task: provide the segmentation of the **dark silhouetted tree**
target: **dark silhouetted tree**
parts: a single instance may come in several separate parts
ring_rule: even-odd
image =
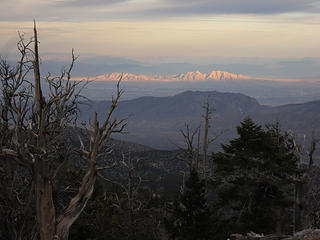
[[[281,232],[281,224],[284,220],[283,217],[287,211],[292,205],[289,200],[288,195],[288,189],[291,187],[300,171],[297,164],[298,159],[293,150],[292,142],[288,134],[281,132],[278,124],[268,126],[265,131],[260,125],[256,124],[248,117],[237,128],[239,137],[231,140],[229,144],[222,145],[223,151],[213,155],[213,159],[215,167],[215,174],[213,177],[213,182],[217,196],[214,207],[219,213],[222,221],[228,225],[228,231],[243,233],[254,231],[264,233],[269,233],[277,230]],[[232,232],[225,232],[226,236]]]
[[[165,220],[165,225],[171,239],[175,239],[180,240],[180,239],[191,240],[203,240],[210,239],[211,232],[210,221],[210,211],[207,205],[206,196],[205,182],[199,179],[198,172],[193,168],[190,173],[189,177],[186,182],[184,192],[182,192],[178,200],[174,202],[169,211],[169,216]]]

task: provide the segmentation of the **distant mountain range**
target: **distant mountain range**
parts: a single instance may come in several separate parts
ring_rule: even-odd
[[[301,103],[320,99],[320,82],[302,81],[294,80],[295,82],[285,79],[276,79],[256,78],[243,75],[230,73],[221,71],[213,71],[205,74],[197,71],[180,74],[166,75],[140,75],[124,73],[121,87],[126,91],[121,100],[127,100],[145,96],[150,96],[161,97],[172,96],[188,90],[199,91],[204,91],[213,90],[222,92],[226,91],[240,93],[256,98],[261,104],[274,105],[279,105],[297,103]],[[90,82],[84,90],[83,95],[93,100],[108,100],[114,93],[116,82],[122,74],[118,72],[89,78]],[[77,78],[82,80],[86,78]]]
[[[320,71],[319,66],[320,62],[320,58],[281,59],[243,58],[222,58],[220,57],[208,59],[170,59],[164,59],[160,60],[150,59],[146,59],[142,62],[136,60],[119,57],[105,56],[86,56],[81,54],[80,60],[77,61],[72,72],[72,76],[81,77],[94,76],[119,72],[139,74],[152,75],[158,74],[167,76],[179,73],[183,73],[195,71],[199,71],[203,73],[208,73],[213,70],[217,70],[257,77],[264,77],[276,79],[284,78],[291,79],[320,80]],[[51,54],[43,58],[42,65],[42,73],[47,73],[58,74],[61,67],[69,64],[69,55],[56,56]]]
[[[210,106],[216,110],[212,113],[211,130],[211,137],[221,131],[226,131],[214,144],[213,148],[217,149],[220,144],[229,140],[236,136],[236,132],[235,128],[246,116],[250,116],[257,122],[263,124],[279,121],[282,129],[286,130],[290,130],[296,134],[302,142],[304,133],[309,138],[312,128],[318,126],[320,121],[320,101],[306,102],[308,103],[286,105],[275,107],[260,105],[256,99],[237,93],[225,93],[214,91],[209,92],[191,91],[187,91],[171,97],[142,97],[131,100],[121,101],[115,113],[115,118],[121,118],[129,115],[127,134],[116,137],[122,140],[127,140],[160,149],[173,149],[183,145],[182,137],[179,130],[184,128],[186,122],[195,129],[202,122],[203,108],[204,102],[209,98]],[[109,106],[110,102],[106,101],[97,101],[83,106],[81,117],[82,120],[86,120],[90,115],[92,118],[94,111],[98,112],[98,116],[101,121]]]
[[[284,81],[298,81],[300,80],[281,79],[277,79],[259,78],[247,76],[239,74],[231,73],[223,71],[212,71],[208,73],[202,73],[198,71],[194,71],[190,72],[166,76],[164,75],[146,75],[142,74],[138,75],[130,73],[121,73],[117,72],[108,74],[101,75],[94,77],[88,77],[88,80],[99,81],[118,81],[122,76],[122,81],[149,81],[174,82],[178,82],[185,81],[183,82],[202,81],[216,81],[239,80],[261,80]]]

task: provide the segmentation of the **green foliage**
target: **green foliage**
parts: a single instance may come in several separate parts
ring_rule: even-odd
[[[175,201],[171,209],[169,209],[169,216],[165,220],[165,224],[166,228],[170,235],[170,239],[201,240],[210,239],[211,232],[210,221],[210,212],[206,202],[206,195],[205,184],[203,180],[200,180],[198,174],[196,170],[192,169],[189,177],[185,184],[185,190],[180,196],[178,201]]]
[[[213,155],[213,159],[215,166],[214,178],[212,182],[217,195],[214,205],[215,213],[220,219],[215,223],[223,222],[229,231],[241,233],[246,233],[250,231],[265,233],[275,232],[276,224],[281,224],[281,215],[286,214],[288,209],[291,205],[286,192],[295,179],[300,173],[297,163],[298,160],[293,151],[292,142],[288,134],[281,132],[278,124],[267,126],[267,130],[263,130],[261,126],[253,122],[250,118],[246,118],[237,129],[239,137],[230,141],[228,145],[222,145],[223,151]],[[225,232],[225,236],[231,232]]]

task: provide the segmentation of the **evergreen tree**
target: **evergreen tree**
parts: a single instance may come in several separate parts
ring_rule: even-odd
[[[182,240],[205,240],[210,239],[210,212],[206,202],[206,194],[205,185],[204,181],[199,179],[198,172],[194,169],[192,169],[189,177],[185,184],[185,191],[180,195],[179,200],[174,202],[173,206],[170,212],[170,217],[165,219],[165,225],[171,239]]]
[[[225,232],[226,236],[232,232],[245,233],[251,231],[265,233],[274,232],[280,223],[283,215],[282,211],[292,206],[290,205],[286,192],[290,184],[294,182],[294,177],[299,174],[297,163],[297,158],[293,152],[289,135],[281,133],[280,129],[278,125],[270,125],[264,131],[260,125],[254,123],[248,116],[237,128],[239,137],[230,141],[228,145],[222,145],[223,151],[213,155],[213,159],[215,166],[213,182],[217,195],[214,206],[216,213],[223,217],[220,221],[223,221],[229,226],[225,228],[231,232]]]

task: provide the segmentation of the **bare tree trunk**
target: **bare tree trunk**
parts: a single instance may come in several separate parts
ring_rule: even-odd
[[[313,155],[316,149],[316,145],[319,141],[319,139],[316,139],[315,136],[315,129],[313,129],[312,132],[310,147],[309,154],[308,152],[309,160],[309,166],[308,164],[309,169],[312,168],[312,167],[314,163]]]
[[[100,131],[99,126],[97,119],[97,114],[95,114],[94,123],[95,128],[94,131],[94,136],[96,141],[93,143],[92,148],[91,154],[88,155],[89,161],[89,167],[85,176],[82,181],[78,194],[72,199],[69,205],[61,216],[59,216],[57,223],[56,235],[59,240],[68,240],[69,230],[71,226],[78,218],[82,212],[86,205],[88,201],[91,197],[94,190],[94,185],[96,180],[97,172],[97,165],[96,160],[98,153],[100,140],[102,136]]]
[[[312,207],[313,190],[316,185],[316,177],[314,171],[314,162],[313,155],[316,150],[316,145],[318,144],[319,140],[320,139],[316,139],[315,134],[315,129],[313,129],[312,132],[310,147],[308,154],[309,158],[309,161],[308,170],[306,174],[308,183],[307,190],[305,208],[306,208],[308,212],[307,225],[309,228],[312,228],[312,221],[313,223],[311,216],[313,205]]]
[[[204,106],[205,110],[205,115],[203,116],[205,121],[204,132],[203,149],[203,157],[202,170],[202,174],[204,179],[206,178],[207,170],[208,170],[207,159],[207,154],[209,143],[208,134],[210,126],[209,122],[210,118],[210,111],[209,100],[209,96]]]
[[[54,236],[55,230],[55,209],[52,198],[52,184],[49,175],[49,168],[48,163],[40,159],[35,165],[35,186],[36,202],[36,206],[37,220],[40,233],[40,240],[52,240]]]
[[[35,89],[35,95],[34,97],[36,106],[37,128],[37,146],[40,156],[35,156],[35,168],[34,166],[35,182],[36,208],[38,227],[39,227],[40,235],[41,240],[52,240],[54,236],[55,230],[55,207],[53,202],[52,193],[52,185],[49,168],[49,162],[42,158],[43,153],[41,152],[45,149],[46,143],[45,131],[46,124],[45,119],[43,115],[43,97],[41,89],[41,84],[39,63],[38,48],[38,43],[36,25],[34,21],[34,56],[35,58],[33,62],[34,73]]]
[[[185,152],[184,161],[186,161],[190,173],[193,169],[197,169],[199,164],[200,140],[200,126],[198,126],[194,131],[190,128],[189,124],[185,123],[186,130],[184,131],[180,129],[180,131],[184,139],[185,145],[186,143],[186,148],[179,148]],[[197,134],[197,148],[194,147],[194,139]],[[185,159],[186,156],[187,159]]]
[[[59,240],[68,240],[69,234],[69,230],[71,226],[78,218],[82,212],[86,205],[88,201],[91,197],[94,190],[94,186],[96,179],[95,163],[90,166],[90,169],[85,176],[82,182],[82,184],[77,195],[72,199],[68,207],[61,216],[57,219],[56,235]]]
[[[302,195],[302,184],[298,182],[296,183],[294,183],[293,190],[294,203],[293,204],[293,234],[295,234],[301,227],[301,213]],[[298,168],[301,168],[302,166],[302,157],[297,144],[296,143],[295,139],[293,139],[293,146],[296,153],[296,155],[299,159],[298,164]],[[295,180],[298,180],[298,178],[296,175]]]
[[[56,233],[56,237],[60,240],[68,240],[69,230],[71,226],[79,217],[82,212],[86,206],[88,201],[91,197],[93,193],[97,175],[99,170],[105,169],[109,167],[98,168],[97,163],[98,152],[101,147],[105,141],[109,138],[112,133],[116,132],[121,133],[123,130],[126,125],[127,124],[122,122],[126,119],[123,119],[119,121],[116,120],[110,121],[111,116],[117,105],[117,103],[123,91],[119,87],[120,79],[117,86],[117,96],[113,100],[106,118],[102,126],[99,128],[99,123],[97,119],[97,113],[95,113],[94,118],[94,125],[93,123],[94,130],[93,134],[89,137],[90,141],[89,151],[86,150],[82,140],[80,136],[78,135],[81,145],[81,149],[84,156],[85,154],[88,164],[89,162],[89,167],[85,176],[82,181],[80,188],[77,195],[72,199],[69,205],[61,216],[59,216],[57,223]]]

